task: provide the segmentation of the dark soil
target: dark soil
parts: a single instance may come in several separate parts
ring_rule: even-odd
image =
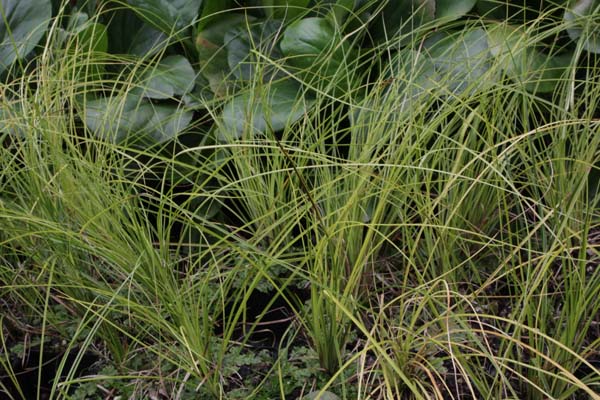
[[[0,390],[0,400],[17,398],[32,399],[37,399],[39,389],[39,399],[49,399],[54,381],[57,379],[64,378],[64,374],[57,377],[57,372],[64,357],[66,357],[63,373],[67,373],[71,368],[77,357],[77,351],[71,351],[69,354],[50,351],[44,352],[40,363],[40,347],[28,349],[27,357],[20,359],[14,356],[12,360],[12,366],[18,385],[22,392],[22,396],[8,374],[4,370],[0,375],[0,381],[2,385],[9,392],[7,393]],[[98,360],[97,356],[90,354],[85,354],[75,371],[74,377],[78,377],[91,373],[90,369]]]

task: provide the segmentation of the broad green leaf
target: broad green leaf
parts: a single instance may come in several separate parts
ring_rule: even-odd
[[[172,139],[190,124],[194,112],[182,109],[179,104],[154,104],[140,97],[138,92],[132,91],[126,95],[89,100],[82,105],[85,125],[100,138],[117,143],[125,143],[133,145],[151,145],[164,142]]]
[[[176,33],[191,24],[198,16],[202,4],[202,0],[127,0],[127,2],[138,15],[144,20],[153,26],[169,35]]]
[[[45,33],[51,17],[51,0],[0,0],[0,73],[10,67],[16,60],[24,57],[33,50]]]
[[[106,53],[108,50],[108,38],[107,27],[103,24],[95,22],[90,22],[88,15],[82,12],[76,12],[69,17],[69,21],[66,30],[58,27],[58,37],[57,44],[64,45],[67,40],[75,38],[77,51],[87,52],[93,52]]]
[[[507,56],[505,55],[511,56],[522,52],[526,45],[525,44],[527,38],[526,34],[520,27],[501,23],[493,23],[495,24],[490,24],[487,33],[487,38],[490,52],[494,57]],[[509,67],[505,64],[505,68]]]
[[[217,49],[223,48],[226,33],[231,29],[235,29],[236,27],[245,26],[255,19],[251,17],[243,14],[225,14],[214,23],[197,32],[195,39],[196,46],[199,52],[202,51],[206,51],[210,57]]]
[[[480,88],[486,81],[481,79],[490,68],[489,59],[488,43],[486,39],[486,32],[480,28],[470,28],[463,31],[451,34],[446,32],[438,32],[424,42],[423,46],[426,53],[431,59],[444,84],[448,86],[449,91],[456,94],[464,92],[468,88]]]
[[[108,40],[107,29],[105,25],[98,23],[86,24],[86,26],[77,33],[78,41],[78,46],[85,51],[89,51],[102,53],[106,53],[108,50]]]
[[[85,24],[89,21],[89,17],[87,13],[81,12],[75,12],[69,16],[69,19],[67,27],[67,32],[78,32],[85,27]]]
[[[567,29],[569,37],[573,40],[579,40],[583,35],[583,48],[589,52],[600,53],[600,0],[580,0],[575,2],[571,8],[566,10],[564,15],[564,19],[571,27]]]
[[[395,98],[399,105],[395,110],[399,112],[404,111],[406,107],[428,93],[433,88],[438,86],[441,79],[440,75],[437,71],[433,59],[423,51],[406,48],[401,51],[389,62],[387,67],[384,72],[384,81],[385,87],[383,88],[386,93],[385,97],[392,96]]]
[[[130,10],[126,9],[119,9],[112,13],[108,26],[109,48],[110,52],[114,54],[127,54],[141,56],[150,56],[157,53],[168,43],[168,39],[167,35],[141,20],[137,15]]]
[[[397,1],[389,1],[379,16],[370,30],[373,37],[377,40],[383,40],[388,39],[397,35],[402,35],[404,43],[412,41],[412,33],[418,30],[416,28],[435,19],[436,0],[399,0]]]
[[[90,82],[101,80],[105,70],[105,60],[104,56],[108,50],[108,38],[106,25],[86,22],[75,30],[75,42],[70,43],[77,47],[70,47],[70,51],[74,51],[74,56],[82,60],[74,65],[75,72],[79,80]]]
[[[352,134],[357,143],[367,143],[370,135],[369,129],[374,123],[379,124],[382,119],[382,113],[387,114],[387,120],[390,124],[390,129],[394,129],[394,121],[403,119],[406,112],[414,111],[415,107],[427,106],[428,100],[436,97],[430,93],[436,91],[442,81],[431,58],[423,51],[419,51],[406,47],[398,52],[386,65],[375,89],[350,114],[350,120],[352,127]],[[369,215],[368,211],[364,211]]]
[[[129,44],[128,54],[140,56],[149,56],[158,53],[162,48],[168,44],[168,36],[164,33],[156,29],[149,24],[143,23],[136,32],[134,32],[131,38],[131,42]]]
[[[220,141],[229,142],[242,137],[246,131],[253,136],[269,130],[279,131],[301,118],[313,101],[302,99],[300,84],[289,80],[272,83],[266,88],[261,88],[254,92],[249,91],[238,94],[225,104],[221,117],[222,123],[218,136]]]
[[[141,80],[141,85],[144,91],[143,95],[148,98],[157,99],[168,99],[177,96],[182,96],[190,92],[194,87],[196,74],[188,60],[184,57],[180,55],[169,56],[160,61],[157,65],[148,67],[148,71],[145,71]]]
[[[534,51],[526,55],[521,63],[516,65],[515,71],[522,77],[522,81],[525,85],[526,90],[535,93],[550,93],[554,91],[563,78],[572,61],[572,54],[568,53],[559,55],[547,55],[534,50]]]
[[[281,42],[281,47],[284,54],[291,58],[287,61],[291,64],[301,68],[308,68],[312,66],[315,58],[324,53],[331,50],[337,45],[336,40],[336,32],[330,21],[325,18],[312,17],[300,20],[291,25],[286,29]]]
[[[202,31],[205,26],[213,24],[217,20],[221,19],[227,14],[223,14],[222,11],[230,10],[236,8],[235,0],[203,0],[202,5],[202,11],[196,27],[197,31]]]
[[[252,24],[249,28],[241,26],[230,30],[225,34],[224,41],[226,43],[227,57],[229,69],[233,72],[236,77],[240,79],[249,80],[255,76],[255,66],[258,61],[251,51],[256,48],[264,55],[272,59],[278,59],[282,57],[281,51],[275,41],[277,33],[281,27],[281,22],[270,20],[256,24]],[[264,65],[260,67],[268,70],[263,72],[267,81],[273,77],[272,69]]]
[[[336,0],[332,5],[332,13],[335,20],[338,25],[342,26],[348,17],[349,14],[356,10],[361,0]]]
[[[546,54],[529,44],[527,33],[523,27],[501,24],[490,25],[487,34],[487,38],[491,54],[497,59],[507,76],[516,82],[520,82],[527,91],[538,93],[548,93],[553,92],[571,63],[572,53],[560,54]]]
[[[363,31],[365,26],[370,22],[373,17],[373,12],[376,8],[378,3],[370,0],[338,0],[336,3],[337,7],[333,10],[338,25],[343,26],[343,32]],[[353,3],[351,8],[346,7],[346,3]]]
[[[181,105],[177,104],[156,104],[149,102],[140,105],[140,110],[148,116],[138,133],[143,135],[150,140],[151,143],[161,143],[168,140],[172,140],[175,137],[189,125],[193,116],[193,111],[182,109]],[[134,142],[138,141],[134,138]]]
[[[324,81],[328,83],[335,75],[339,80],[334,83],[338,91],[343,91],[347,89],[347,80],[340,74],[351,69],[341,66],[347,60],[351,61],[354,57],[350,54],[350,47],[347,42],[343,42],[340,33],[334,28],[329,20],[325,18],[314,17],[302,19],[291,24],[285,31],[280,44],[281,50],[286,58],[286,63],[296,68],[299,74],[308,81]]]
[[[251,21],[246,15],[238,14],[226,14],[222,18],[216,19],[214,23],[207,26],[196,34],[195,42],[202,74],[208,80],[212,91],[218,95],[224,95],[227,91],[229,83],[226,79],[231,72],[229,68],[225,43],[225,36],[228,31],[240,26],[244,26]]]
[[[268,17],[271,18],[283,20],[284,19],[291,20],[305,13],[310,1],[311,0],[263,0],[262,3],[265,12]]]
[[[182,96],[182,100],[185,105],[190,109],[201,109],[205,107],[208,102],[214,98],[214,95],[210,89],[209,82],[203,75],[199,73],[195,73],[195,82],[193,91],[189,92]]]
[[[472,10],[478,0],[436,0],[435,17],[438,19],[444,19],[445,22],[447,22],[458,19],[462,17]]]

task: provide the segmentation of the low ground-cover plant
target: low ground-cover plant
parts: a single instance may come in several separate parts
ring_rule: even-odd
[[[596,2],[524,2],[521,6],[483,1],[402,1],[402,8],[390,2],[340,1],[177,2],[155,1],[40,2],[40,19],[30,18],[35,2],[2,0],[2,63],[0,206],[1,390],[12,398],[76,398],[128,396],[134,398],[549,398],[598,398],[599,219],[599,88]],[[20,371],[37,365],[26,383]]]

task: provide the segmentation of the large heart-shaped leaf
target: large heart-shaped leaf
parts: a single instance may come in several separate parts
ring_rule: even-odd
[[[160,61],[157,65],[149,67],[141,79],[145,97],[155,99],[166,99],[184,95],[190,92],[194,87],[196,74],[188,60],[184,57],[180,55],[169,56]]]
[[[285,19],[290,20],[295,18],[305,12],[311,0],[263,0],[262,4],[268,17],[282,20]]]
[[[238,79],[250,80],[255,76],[256,64],[259,61],[252,55],[252,50],[256,48],[264,55],[273,59],[278,59],[282,57],[279,47],[275,42],[276,36],[281,27],[281,22],[270,20],[251,25],[249,28],[240,26],[230,30],[225,34],[224,41],[226,44],[228,67]],[[272,69],[262,65],[264,80],[271,80],[274,76]]]
[[[224,107],[222,113],[222,125],[219,131],[219,140],[226,142],[241,138],[246,131],[252,136],[269,130],[280,131],[303,116],[313,101],[302,98],[300,84],[288,80],[275,82],[261,89],[241,93],[232,98]]]
[[[446,22],[458,19],[462,17],[468,13],[476,4],[477,0],[436,0],[435,17],[438,19],[442,19]]]
[[[191,24],[197,18],[202,4],[202,0],[127,0],[127,2],[140,17],[158,29],[170,35],[175,33]]]
[[[0,73],[10,67],[16,60],[24,57],[34,49],[46,31],[52,12],[50,0],[0,0]]]
[[[108,49],[108,40],[107,29],[105,25],[98,23],[91,23],[93,24],[88,24],[77,33],[78,47],[86,51],[101,53],[106,53]]]
[[[417,31],[417,28],[435,18],[436,3],[435,0],[400,0],[396,1],[389,1],[384,8],[378,17],[370,30],[372,36],[378,40],[386,40],[396,35],[400,35],[405,43],[411,42],[413,32]]]
[[[59,39],[57,43],[64,44],[65,40],[70,36],[75,38],[77,48],[86,52],[102,52],[104,53],[108,51],[108,40],[107,27],[103,24],[96,22],[90,22],[88,14],[81,12],[74,12],[69,18],[66,30],[59,28]]]
[[[286,29],[281,42],[281,47],[284,54],[289,57],[288,63],[300,68],[310,68],[317,57],[327,51],[331,51],[337,45],[336,40],[336,32],[330,21],[325,18],[313,17],[300,20],[290,26]]]
[[[196,27],[197,31],[202,31],[204,27],[210,25],[216,21],[224,17],[223,11],[230,10],[236,8],[235,0],[203,0],[202,5],[202,11],[198,20]]]
[[[168,44],[168,36],[164,33],[156,29],[149,24],[143,23],[132,35],[127,52],[128,54],[140,56],[149,56],[155,54]]]
[[[382,114],[386,114],[390,125],[390,129],[395,129],[393,121],[404,118],[405,113],[427,105],[435,96],[430,93],[436,92],[436,88],[441,87],[442,79],[437,71],[432,59],[423,51],[418,51],[407,47],[402,49],[386,64],[376,89],[372,91],[370,96],[366,97],[350,114],[350,121],[352,128],[352,134],[357,143],[366,143],[370,134],[369,130],[374,123],[379,124],[382,119]],[[367,207],[365,211],[366,215],[370,215]]]
[[[172,139],[180,132],[188,126],[194,113],[183,109],[177,104],[154,104],[147,100],[143,99],[137,91],[132,91],[125,95],[88,100],[82,105],[85,124],[90,130],[103,139],[117,143],[126,143],[132,145],[151,145],[164,142]]]
[[[209,82],[211,89],[215,94],[220,95],[226,94],[228,86],[228,82],[226,78],[231,72],[228,61],[225,43],[225,36],[228,31],[237,27],[244,26],[252,20],[251,18],[241,14],[225,14],[222,18],[216,19],[214,23],[206,26],[196,34],[195,42],[202,74]]]
[[[212,100],[214,97],[214,95],[210,88],[208,80],[200,73],[196,73],[195,78],[194,89],[190,92],[183,95],[181,99],[186,106],[191,109],[201,109],[206,107],[208,101]]]
[[[566,11],[564,15],[564,20],[569,23],[570,28],[567,29],[569,36],[572,40],[577,40],[583,36],[583,48],[589,52],[600,53],[600,0],[579,0],[574,3],[571,8]]]
[[[542,93],[552,93],[561,80],[565,72],[572,62],[572,54],[546,54],[529,44],[528,36],[526,30],[522,27],[503,24],[495,24],[490,26],[487,32],[487,38],[491,54],[495,57],[508,77],[514,81],[522,83],[524,88],[529,92]]]
[[[402,112],[411,104],[417,101],[423,96],[428,94],[429,90],[440,85],[441,77],[437,70],[433,59],[423,51],[407,48],[400,51],[388,64],[384,72],[383,77],[385,97],[393,96],[394,101],[398,103],[397,111]]]
[[[481,87],[485,82],[481,79],[490,66],[489,59],[488,44],[484,30],[480,28],[468,28],[463,31],[455,33],[440,32],[435,34],[424,42],[424,49],[434,64],[441,78],[451,92],[456,94],[464,92],[468,88]]]
[[[340,73],[350,70],[341,65],[347,60],[352,60],[351,50],[347,42],[342,41],[340,33],[334,28],[329,19],[315,17],[302,19],[292,24],[285,30],[280,45],[282,52],[286,58],[286,63],[296,68],[299,75],[307,81],[324,81],[328,83],[335,75],[339,81],[333,83],[338,91],[346,91],[348,82]]]
[[[108,50],[108,38],[106,26],[100,23],[89,23],[86,13],[78,13],[70,18],[69,32],[59,30],[59,34],[63,34],[62,42],[67,44],[67,48],[74,56],[84,60],[73,64],[75,74],[79,81],[93,82],[101,80],[105,70],[105,55]]]
[[[120,54],[127,54],[139,56],[150,56],[161,50],[168,42],[168,35],[141,20],[137,15],[130,10],[126,9],[120,9],[113,11],[108,25],[109,47],[111,53]]]

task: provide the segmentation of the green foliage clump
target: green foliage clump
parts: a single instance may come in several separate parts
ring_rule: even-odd
[[[327,0],[178,1],[152,0],[26,1],[0,0],[0,370],[0,392],[16,398],[86,398],[95,397],[308,399],[487,398],[568,399],[599,398],[600,222],[600,128],[599,1],[568,1]]]

